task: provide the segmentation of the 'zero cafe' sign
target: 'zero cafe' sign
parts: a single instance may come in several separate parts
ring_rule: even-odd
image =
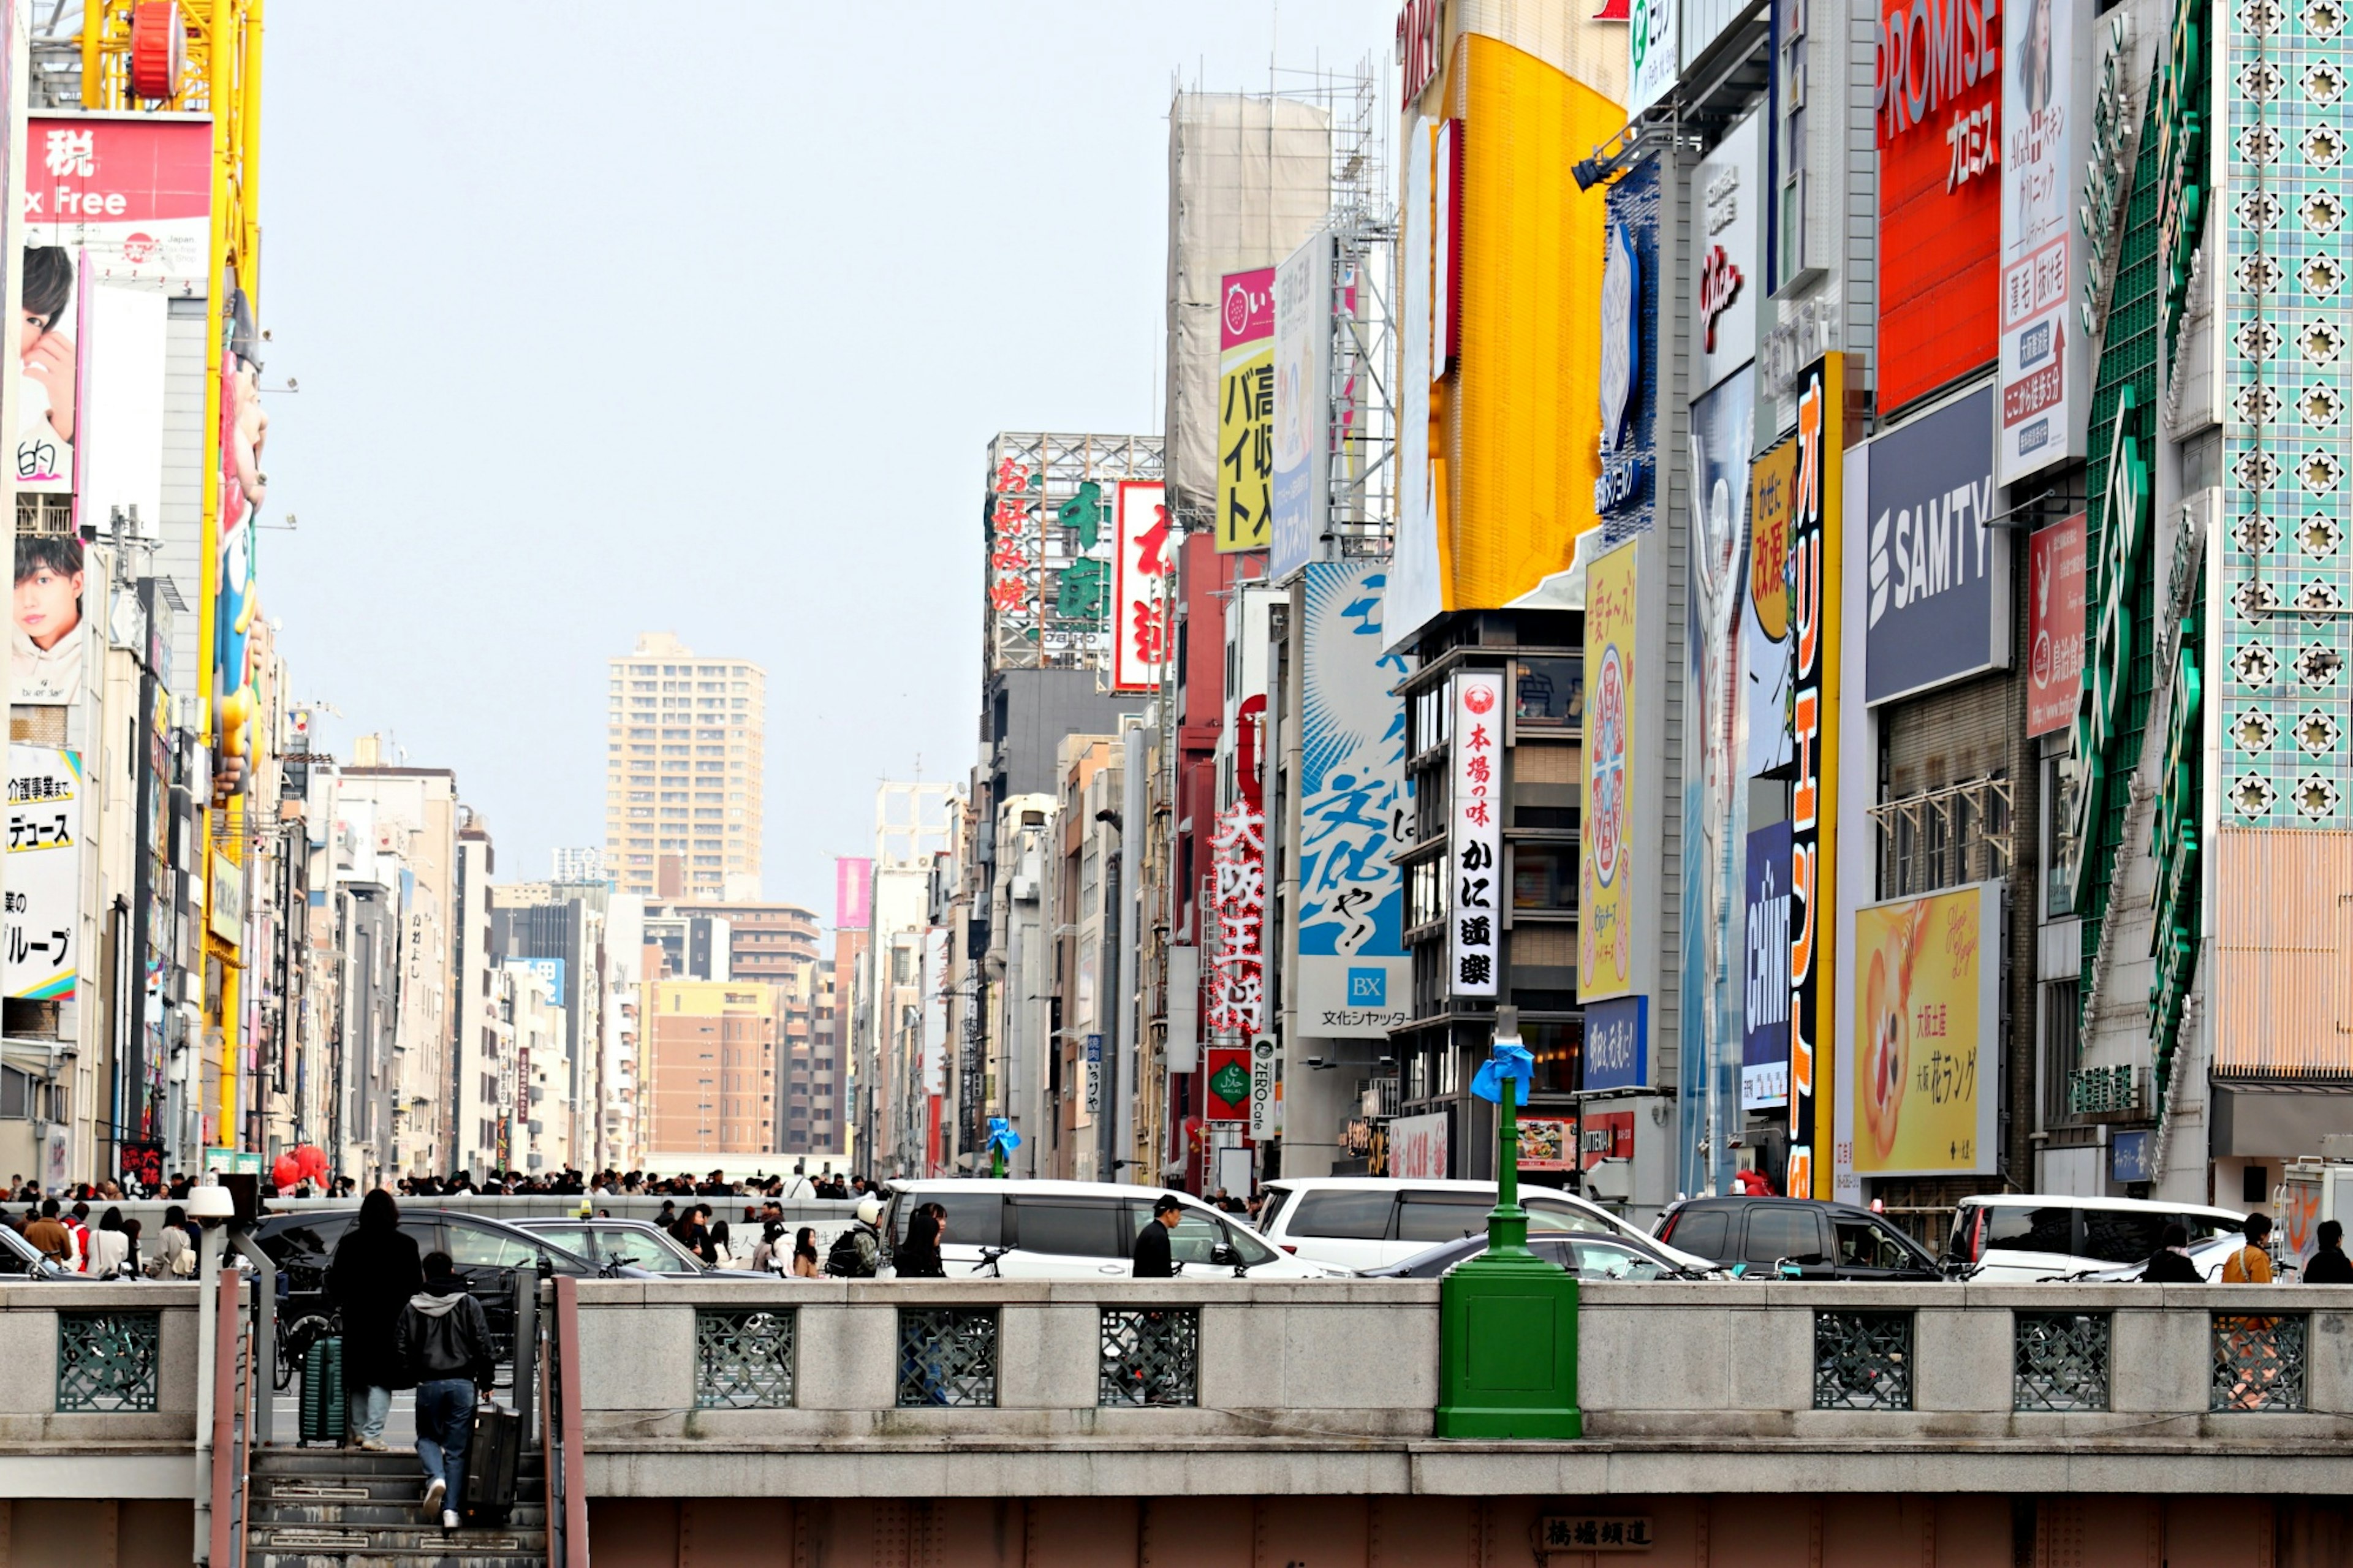
[[[1934,121],[1947,106],[1998,75],[2002,29],[2000,0],[1913,0],[1907,8],[1900,0],[1886,0],[1878,37],[1875,105],[1882,144]],[[2000,161],[1995,100],[1953,115],[1943,132],[1952,153],[1946,187],[1948,191],[1997,167]]]

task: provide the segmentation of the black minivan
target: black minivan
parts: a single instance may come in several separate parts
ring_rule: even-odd
[[[1934,1280],[1943,1277],[1935,1258],[1883,1215],[1850,1204],[1762,1195],[1705,1197],[1676,1203],[1662,1214],[1655,1235],[1681,1251],[1707,1258],[1738,1277],[1867,1281]]]

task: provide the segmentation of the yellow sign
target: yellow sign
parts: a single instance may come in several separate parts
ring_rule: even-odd
[[[1588,1002],[1630,994],[1634,986],[1635,862],[1630,765],[1633,753],[1639,543],[1631,541],[1591,561],[1587,569],[1584,679],[1583,833],[1580,875],[1578,991]]]
[[[1274,381],[1272,301],[1273,268],[1225,275],[1221,293],[1216,549],[1221,552],[1267,549],[1271,542]]]
[[[1855,915],[1855,1042],[1852,1074],[1853,1168],[1860,1174],[1878,1175],[1989,1172],[1995,1166],[2001,883],[1989,882],[1859,910]]]

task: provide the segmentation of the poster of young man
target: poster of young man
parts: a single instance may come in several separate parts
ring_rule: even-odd
[[[76,268],[69,253],[59,247],[29,247],[25,251],[20,310],[19,354],[21,374],[16,470],[19,489],[36,491],[71,492],[74,475],[74,441],[78,390],[75,317]]]
[[[61,705],[73,701],[81,688],[84,653],[83,599],[86,574],[83,544],[70,534],[20,534],[16,538],[11,701],[23,704]]]

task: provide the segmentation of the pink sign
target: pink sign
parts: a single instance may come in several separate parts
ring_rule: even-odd
[[[836,930],[867,930],[871,923],[871,859],[867,858],[837,858]]]
[[[88,251],[99,278],[148,278],[202,283],[208,274],[212,182],[212,126],[204,121],[36,117],[29,121],[24,203],[26,247]]]
[[[2031,738],[2059,730],[2072,721],[2077,709],[2084,657],[2086,584],[2086,519],[2080,514],[2034,532],[2029,540],[2030,643],[2027,733]]]
[[[1270,339],[1274,331],[1272,295],[1275,268],[1266,268],[1223,275],[1219,311],[1220,352]]]

